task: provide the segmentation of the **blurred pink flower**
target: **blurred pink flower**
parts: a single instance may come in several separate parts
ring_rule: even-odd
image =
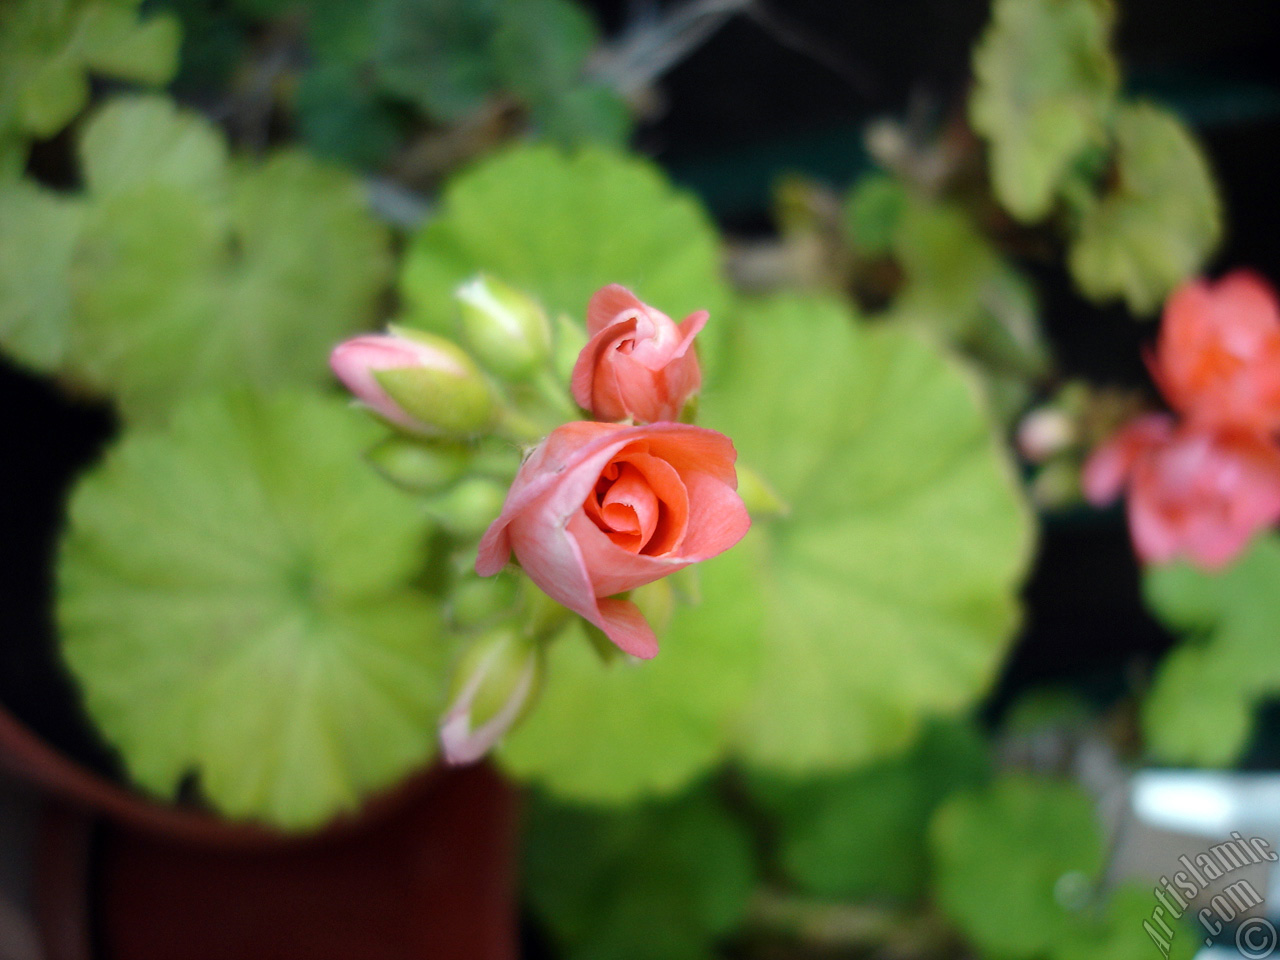
[[[1280,452],[1269,439],[1254,432],[1179,423],[1170,414],[1150,414],[1135,419],[1093,452],[1085,467],[1083,482],[1086,498],[1099,507],[1116,499],[1127,486],[1129,527],[1136,552],[1144,561],[1160,563],[1183,557],[1206,569],[1220,569],[1240,553],[1254,534],[1280,520]]]
[[[587,327],[589,342],[582,350],[572,372],[572,392],[576,402],[598,419],[613,421],[630,420],[639,423],[677,420],[686,402],[701,386],[701,372],[692,341],[708,320],[706,311],[695,312],[678,325],[664,314],[640,301],[627,289],[614,283],[594,293],[588,306]]]
[[[639,658],[652,658],[658,651],[657,637],[635,604],[617,596],[729,549],[745,535],[751,522],[736,490],[735,451],[729,438],[708,429],[673,423],[633,426],[593,422],[571,422],[556,429],[523,464],[509,492],[502,512],[482,538],[475,570],[483,577],[499,572],[513,552],[527,575],[548,595],[601,629],[620,649]]]
[[[1182,285],[1168,300],[1151,366],[1153,374],[1171,406],[1187,417],[1201,423],[1273,432],[1280,428],[1280,311],[1274,290],[1261,277],[1240,269],[1213,283],[1199,279]]]

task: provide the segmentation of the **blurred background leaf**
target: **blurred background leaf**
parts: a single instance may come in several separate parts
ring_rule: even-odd
[[[12,0],[0,6],[0,178],[17,174],[25,160],[24,139],[50,138],[70,122],[88,102],[90,73],[155,87],[167,83],[176,70],[180,37],[177,19],[165,11],[143,17],[137,12],[141,0],[73,0],[51,3],[40,0]]]
[[[845,774],[794,780],[758,774],[750,779],[751,795],[763,806],[775,826],[778,854],[787,877],[802,890],[822,897],[858,900],[914,900],[925,893],[929,867],[926,839],[928,824],[937,805],[953,792],[981,784],[989,775],[989,758],[980,731],[967,724],[955,722],[928,723],[919,741],[905,753]]]
[[[1097,302],[1122,298],[1135,314],[1153,314],[1176,285],[1201,270],[1222,237],[1221,201],[1208,162],[1194,137],[1172,113],[1152,104],[1140,103],[1121,107],[1116,120],[1115,171],[1100,198],[1084,201],[1067,259],[1074,279],[1084,294]]]
[[[128,417],[158,422],[181,395],[218,385],[249,384],[263,386],[327,382],[326,355],[334,342],[375,318],[390,268],[389,235],[370,215],[360,184],[349,174],[297,150],[280,151],[262,163],[229,164],[224,138],[209,122],[161,97],[130,97],[108,102],[83,129],[80,146],[86,191],[71,201],[22,183],[0,186],[0,202],[39,218],[25,236],[16,223],[0,228],[0,245],[17,250],[13,267],[35,260],[39,299],[26,299],[29,288],[0,268],[0,294],[4,294],[0,338],[21,359],[70,377],[118,399]]]
[[[1110,46],[1114,13],[1110,0],[995,0],[991,23],[973,53],[974,87],[968,107],[973,128],[989,142],[992,186],[999,202],[1020,221],[1037,221],[1051,211],[1059,188],[1075,160],[1089,148],[1105,146],[1109,119],[1119,82],[1119,70]]]
[[[1162,761],[1215,766],[1229,764],[1241,754],[1251,731],[1257,706],[1280,691],[1280,660],[1274,643],[1280,632],[1280,606],[1273,587],[1280,575],[1280,539],[1273,535],[1259,539],[1239,561],[1221,575],[1208,574],[1184,564],[1151,568],[1144,579],[1148,603],[1167,625],[1186,639],[1161,663],[1143,708],[1143,725],[1148,747]]]
[[[935,866],[935,889],[939,904],[984,957],[1014,960],[1042,956],[1070,940],[1085,921],[1076,915],[1090,898],[1104,862],[1104,845],[1091,798],[1073,784],[1009,775],[984,788],[954,796],[937,811],[929,835]]]
[[[524,867],[533,908],[564,947],[563,956],[572,960],[699,960],[712,956],[713,939],[730,931],[744,917],[755,875],[748,836],[710,792],[701,787],[673,801],[622,810],[600,811],[557,805],[535,795],[527,820]]]

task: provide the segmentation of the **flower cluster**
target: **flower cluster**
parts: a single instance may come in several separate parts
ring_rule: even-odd
[[[1134,419],[1093,452],[1085,466],[1083,484],[1086,497],[1097,506],[1113,501],[1127,487],[1129,525],[1136,552],[1146,561],[1160,563],[1183,557],[1207,569],[1219,569],[1241,552],[1254,534],[1280,520],[1280,452],[1275,439],[1280,426],[1280,312],[1274,292],[1261,278],[1240,270],[1215,283],[1192,281],[1176,291],[1167,302],[1155,350],[1148,360],[1154,379],[1174,412],[1145,414]]]
[[[396,448],[397,464],[409,464],[421,476],[458,475],[441,467],[441,439],[460,443],[490,434],[531,441],[497,514],[480,538],[475,570],[483,578],[504,570],[512,556],[531,582],[561,607],[579,615],[628,655],[647,660],[658,653],[658,638],[629,593],[730,548],[746,534],[751,520],[737,491],[736,452],[727,436],[689,423],[702,376],[693,341],[709,318],[701,311],[678,324],[619,285],[605,286],[592,297],[587,308],[586,340],[573,365],[570,387],[574,402],[593,419],[570,419],[567,396],[553,426],[504,401],[507,387],[546,397],[564,389],[546,379],[553,338],[544,313],[523,295],[489,278],[478,278],[458,290],[463,335],[480,363],[445,338],[404,328],[356,338],[336,347],[330,360],[336,374],[360,401],[416,444],[407,454]],[[469,762],[483,755],[527,709],[539,681],[548,618],[524,613],[524,625],[497,625],[468,655],[441,730],[446,756],[453,762]]]

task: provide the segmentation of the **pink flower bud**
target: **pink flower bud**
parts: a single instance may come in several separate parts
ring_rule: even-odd
[[[647,423],[677,420],[685,404],[701,387],[701,374],[692,341],[708,320],[706,311],[695,312],[678,325],[661,312],[641,302],[627,289],[615,284],[603,288],[592,297],[588,307],[587,330],[590,339],[581,352],[572,372],[572,390],[575,402],[601,420]]]
[[[410,433],[434,435],[467,435],[483,429],[492,421],[493,399],[487,384],[468,356],[457,346],[444,339],[426,333],[393,328],[391,333],[360,336],[337,345],[329,359],[333,372],[362,403],[389,422]]]
[[[454,697],[440,724],[440,739],[446,762],[456,765],[473,763],[483,757],[526,712],[540,688],[544,660],[540,644],[519,636],[509,629],[503,629],[476,643],[463,659],[456,676]]]

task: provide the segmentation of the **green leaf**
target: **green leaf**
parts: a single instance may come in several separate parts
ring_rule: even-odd
[[[130,98],[108,106],[87,126],[82,144],[88,192],[84,227],[78,239],[68,280],[74,297],[68,366],[79,378],[119,399],[128,417],[159,421],[181,395],[221,385],[273,385],[327,381],[326,357],[334,342],[373,319],[390,266],[387,231],[368,214],[359,183],[348,173],[296,151],[284,151],[259,164],[228,167],[223,139],[203,120],[159,98]]]
[[[493,34],[497,28],[499,0],[381,0],[375,11],[375,66],[384,89],[420,107],[434,119],[449,122],[461,120],[481,106],[499,83],[490,48]]]
[[[74,116],[88,99],[89,85],[80,64],[66,55],[45,61],[30,76],[22,92],[21,105],[21,120],[26,129],[37,136],[52,136]]]
[[[196,400],[179,409],[167,431],[129,430],[101,465],[83,479],[73,495],[59,562],[57,614],[65,659],[83,692],[88,713],[142,788],[172,799],[190,774],[219,813],[290,829],[313,828],[432,759],[447,649],[433,604],[407,586],[422,562],[426,524],[414,503],[377,477],[359,458],[377,430],[338,401],[303,395],[237,396]]]
[[[698,342],[704,358],[726,323],[723,313],[730,294],[721,276],[718,237],[707,215],[691,196],[675,189],[651,163],[598,148],[585,148],[571,155],[547,146],[513,148],[480,163],[448,184],[440,212],[411,243],[400,281],[413,323],[441,332],[452,332],[455,320],[452,292],[463,281],[481,269],[540,297],[552,316],[564,312],[581,324],[590,295],[608,283],[620,283],[677,320],[698,309],[709,309],[712,318]]]
[[[68,0],[54,4],[41,0],[13,0],[0,6],[0,138],[52,137],[77,115],[89,97],[87,72],[156,87],[167,82],[176,70],[180,37],[176,19],[166,12],[140,18],[137,0]]]
[[[103,199],[89,206],[70,272],[74,316],[69,344],[69,364],[78,377],[119,400],[128,416],[159,421],[180,392],[207,386],[220,372],[235,368],[235,348],[218,332],[236,319],[227,308],[228,251],[224,248],[225,230],[216,211],[175,187],[159,185]]]
[[[761,540],[758,575],[739,587],[739,595],[764,595],[764,662],[754,702],[740,731],[739,751],[759,768],[798,773],[843,770],[904,749],[918,734],[923,718],[963,708],[985,692],[1019,622],[1016,592],[1029,558],[1032,525],[1005,453],[997,443],[969,377],[939,352],[901,329],[858,326],[840,305],[820,298],[784,297],[743,310],[723,365],[729,376],[704,396],[699,421],[732,437],[743,462],[754,468],[793,510],[784,518],[758,521],[752,536]]]
[[[384,162],[402,138],[394,115],[366,84],[359,70],[342,64],[320,63],[300,75],[295,104],[301,136],[318,154],[368,168],[377,167]]]
[[[0,180],[0,345],[9,356],[37,371],[51,371],[61,363],[65,349],[71,309],[66,279],[82,217],[81,204],[28,182]]]
[[[845,202],[843,223],[849,238],[861,252],[872,255],[890,252],[893,238],[899,227],[903,213],[911,199],[903,182],[890,175],[877,172],[862,177],[854,186]]]
[[[716,937],[731,931],[744,915],[753,879],[753,866],[748,838],[720,804],[703,788],[672,802],[619,811],[599,812],[552,804],[535,796],[527,822],[524,868],[526,887],[536,913],[561,942],[567,960],[706,960]]]
[[[1213,575],[1182,564],[1149,568],[1145,578],[1146,601],[1169,628],[1187,637],[1161,664],[1143,708],[1143,728],[1150,751],[1163,761],[1218,766],[1227,765],[1237,758],[1246,745],[1258,704],[1280,693],[1280,659],[1274,642],[1280,627],[1280,603],[1273,588],[1280,574],[1280,538],[1273,535],[1260,539],[1227,571]]]
[[[537,104],[557,96],[575,84],[579,77],[586,59],[597,39],[596,27],[588,13],[573,0],[502,0],[499,9],[499,24],[493,39],[493,55],[496,69],[503,85],[530,103]]]
[[[1143,926],[1144,922],[1151,923],[1152,911],[1158,904],[1150,885],[1135,883],[1122,884],[1112,894],[1103,914],[1092,922],[1074,928],[1063,941],[1053,944],[1051,950],[1052,960],[1150,960],[1153,950],[1163,954],[1166,960],[1189,960],[1199,949],[1198,936],[1189,923],[1174,926],[1174,936],[1168,940],[1169,949],[1167,954],[1154,942]],[[1163,938],[1164,932],[1157,927],[1157,931]]]
[[[600,84],[584,83],[572,87],[558,95],[534,105],[531,116],[534,127],[546,140],[563,146],[574,147],[592,143],[620,148],[625,147],[632,130],[632,118],[629,106],[621,96],[610,88]]]
[[[87,68],[96,73],[149,86],[163,86],[177,71],[181,34],[178,18],[170,13],[158,13],[139,23],[136,13],[125,7],[99,3],[87,8],[81,23],[81,42],[79,48]]]
[[[1173,114],[1148,103],[1123,107],[1116,122],[1115,186],[1102,196],[1087,203],[1075,228],[1068,261],[1075,282],[1084,294],[1097,302],[1123,298],[1134,313],[1152,314],[1175,286],[1202,268],[1222,236],[1221,204],[1208,162],[1191,133]]]
[[[983,790],[957,795],[937,810],[929,837],[935,863],[935,891],[940,906],[983,956],[1013,960],[1040,955],[1068,939],[1082,922],[1076,897],[1087,892],[1104,864],[1104,845],[1090,797],[1074,785],[1016,775],[1006,777]]]
[[[361,186],[348,172],[294,150],[277,153],[262,165],[243,171],[236,185],[233,212],[240,252],[237,285],[233,292],[232,312],[245,337],[240,355],[250,379],[263,384],[285,381],[305,382],[328,377],[326,358],[333,345],[348,333],[370,323],[391,267],[387,231],[370,216]]]
[[[987,777],[988,758],[981,736],[969,726],[957,723],[931,725],[910,752],[853,772],[835,776],[792,780],[773,777],[755,777],[752,782],[753,793],[771,815],[780,861],[789,879],[811,894],[836,899],[915,899],[923,895],[928,863],[925,836],[929,820],[940,801],[955,790],[978,785]]]
[[[727,553],[699,567],[700,602],[679,608],[662,639],[659,656],[641,663],[619,655],[605,662],[574,628],[549,650],[546,685],[534,711],[501,745],[497,756],[503,768],[514,777],[537,782],[562,798],[599,803],[622,803],[644,796],[668,796],[678,791],[726,756],[730,721],[745,705],[757,673],[760,608],[757,597],[742,588],[751,582],[751,537]]]
[[[1048,363],[1047,349],[1039,324],[1039,312],[1031,282],[993,247],[963,208],[919,197],[904,199],[891,238],[892,249],[904,275],[904,286],[890,308],[893,318],[920,326],[979,359],[986,368],[1025,374],[1042,372]]]
[[[78,145],[82,168],[89,193],[96,198],[130,194],[133,190],[169,187],[189,196],[191,201],[209,205],[224,202],[228,190],[227,149],[222,136],[212,124],[194,112],[180,108],[163,96],[121,97],[102,106],[86,125]]]
[[[996,0],[991,25],[975,49],[973,63],[976,82],[968,107],[973,127],[989,141],[992,183],[998,200],[1018,219],[1030,222],[1046,217],[1074,161],[1090,148],[1105,145],[1108,120],[1118,86],[1118,68],[1110,49],[1113,14],[1110,3],[1103,0]]]

